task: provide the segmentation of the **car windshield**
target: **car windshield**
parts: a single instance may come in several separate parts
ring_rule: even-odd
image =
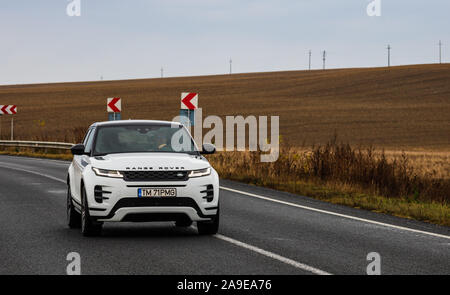
[[[192,138],[184,127],[177,125],[172,126],[167,124],[163,125],[147,124],[148,125],[131,125],[103,126],[99,127],[96,136],[93,154],[95,156],[104,155],[114,153],[160,152],[197,154],[199,153],[195,146]]]

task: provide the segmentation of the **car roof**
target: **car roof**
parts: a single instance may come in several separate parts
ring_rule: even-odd
[[[111,126],[115,126],[115,125],[119,126],[134,125],[138,125],[142,124],[149,125],[163,125],[174,126],[172,125],[178,126],[182,125],[181,123],[177,122],[168,121],[150,120],[117,120],[115,121],[106,121],[93,123],[90,127]]]

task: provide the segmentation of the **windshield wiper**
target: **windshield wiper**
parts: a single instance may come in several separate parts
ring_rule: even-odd
[[[97,154],[94,154],[93,157],[100,157],[108,155],[110,153],[101,153]]]

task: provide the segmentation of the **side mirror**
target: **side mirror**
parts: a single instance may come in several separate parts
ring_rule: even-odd
[[[205,143],[204,145],[203,143],[201,154],[214,154],[216,151],[216,149],[214,145],[209,143]]]
[[[71,152],[74,155],[84,155],[85,153],[85,146],[82,144],[78,144],[73,146],[72,145]]]

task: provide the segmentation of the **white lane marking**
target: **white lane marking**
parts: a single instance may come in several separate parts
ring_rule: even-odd
[[[313,267],[296,261],[262,249],[237,240],[231,238],[217,233],[214,237],[219,239],[230,243],[235,245],[252,251],[270,258],[277,260],[281,262],[292,266],[296,268],[300,269],[319,275],[330,275],[332,274]]]
[[[319,275],[332,275],[332,274],[316,268],[299,262],[282,256],[277,254],[257,247],[240,241],[234,239],[220,234],[214,234],[213,237],[230,243],[257,253],[270,258],[277,260],[281,262],[306,271]],[[197,226],[192,225],[191,227],[198,231]]]
[[[69,160],[63,160],[44,158],[39,158],[22,156],[2,155],[3,156],[13,158],[19,158],[23,160],[25,160],[29,162],[33,162],[37,161],[44,162],[50,162],[61,165],[68,165],[72,162]]]
[[[232,192],[245,195],[252,197],[261,199],[282,204],[303,209],[317,212],[321,213],[340,217],[354,220],[369,223],[401,230],[428,235],[441,238],[450,239],[450,236],[430,232],[394,225],[385,223],[367,219],[352,216],[333,212],[314,208],[293,203],[270,198],[263,196],[242,191],[220,186],[220,189],[226,190]]]
[[[44,177],[66,184],[66,181],[49,175],[34,171],[23,169],[15,167],[7,166],[2,165],[1,168],[6,168],[8,169],[20,171],[29,173]]]

